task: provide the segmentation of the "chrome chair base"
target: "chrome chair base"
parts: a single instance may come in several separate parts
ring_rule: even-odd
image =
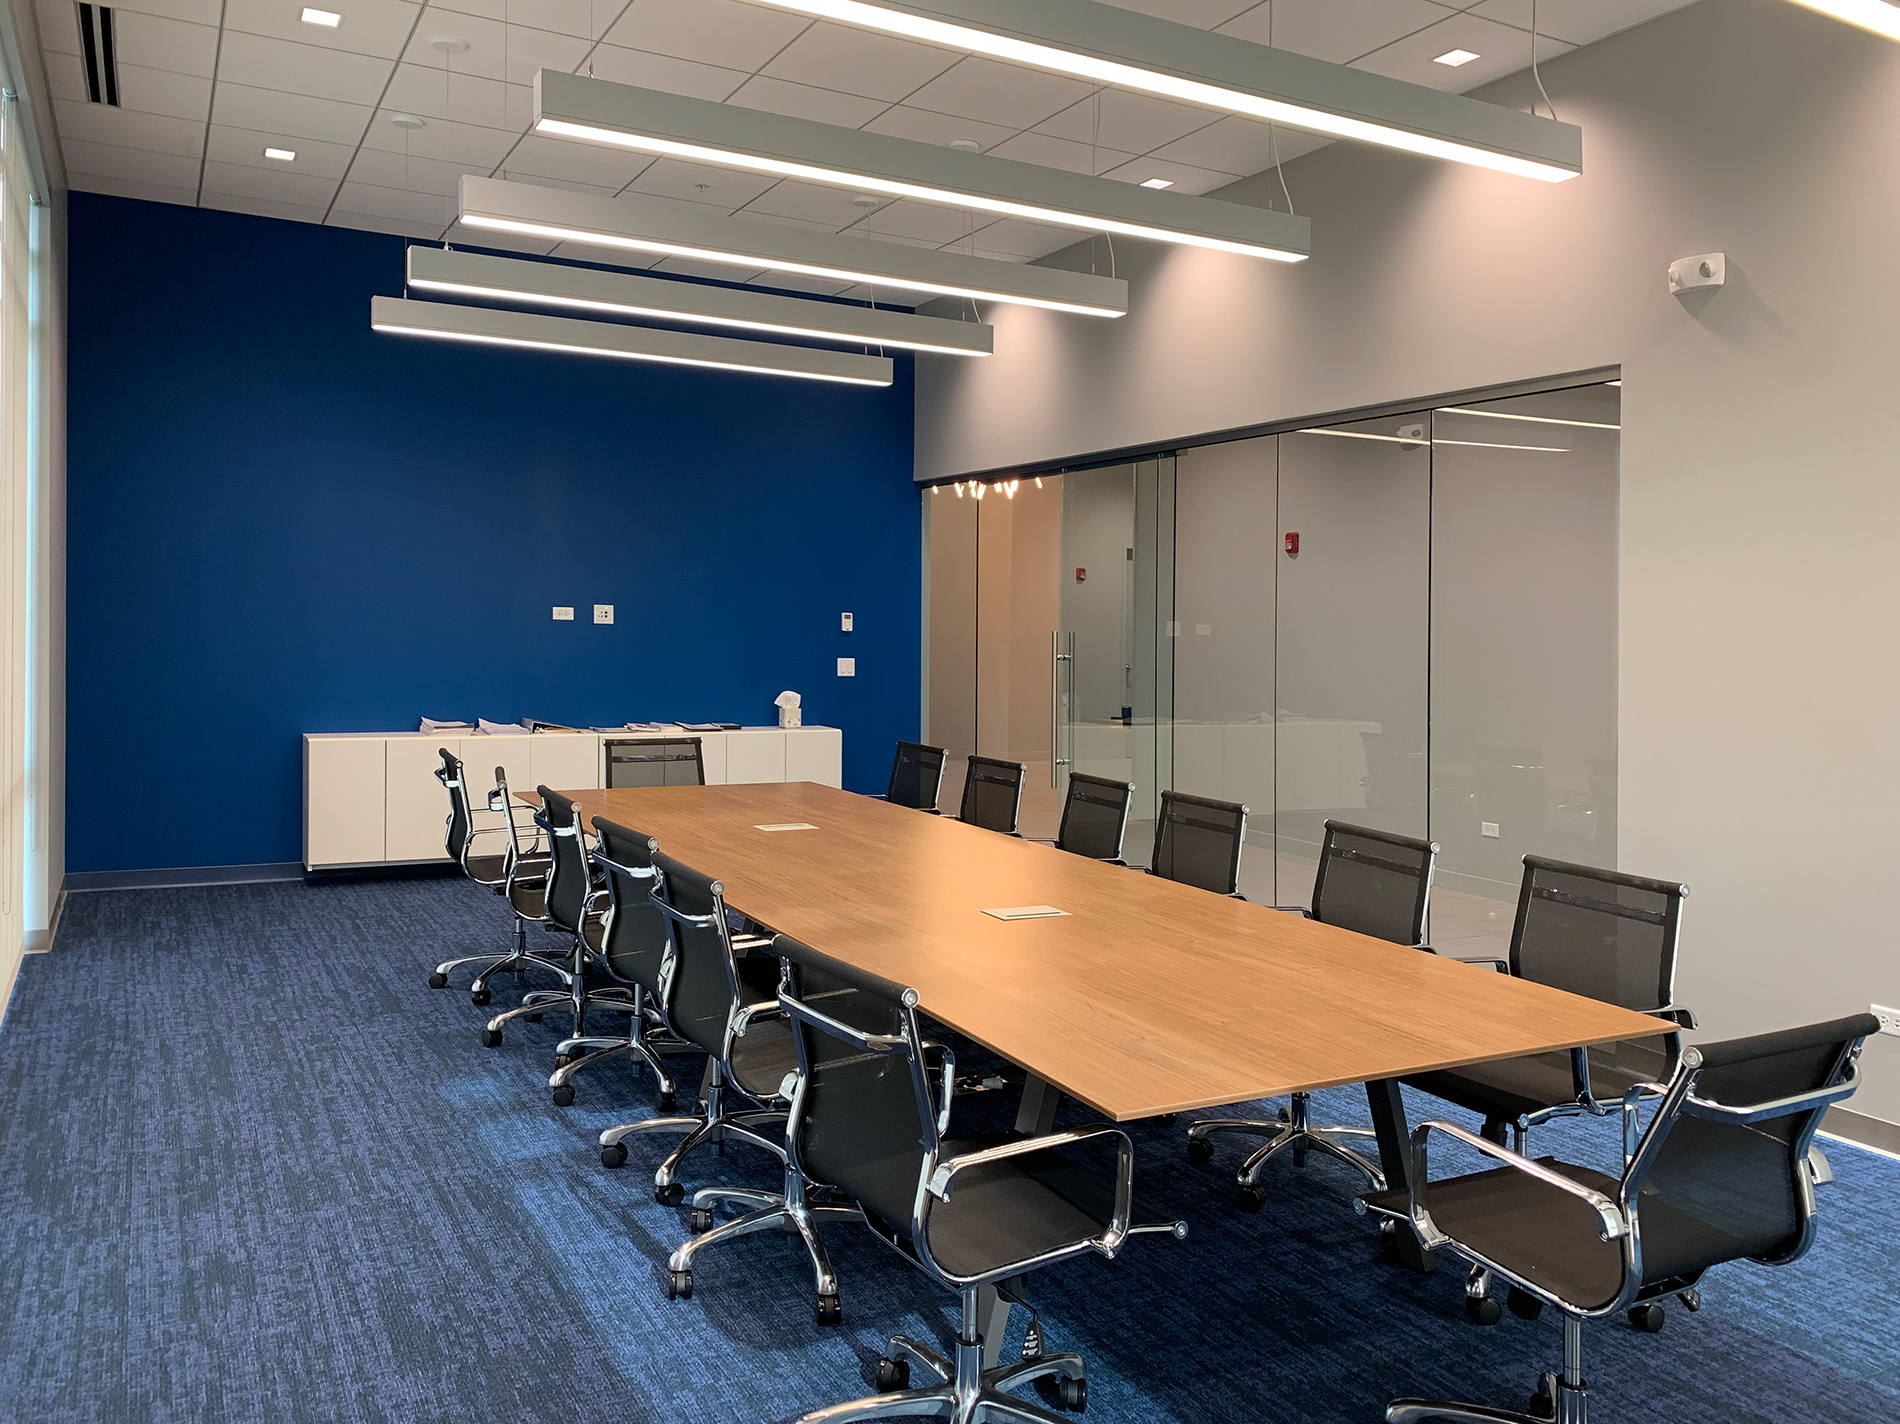
[[[678,1206],[684,1199],[684,1189],[675,1178],[687,1155],[709,1142],[743,1141],[770,1153],[782,1164],[786,1159],[783,1139],[786,1113],[782,1108],[750,1107],[728,1112],[724,1102],[731,1088],[721,1081],[717,1064],[712,1062],[699,1116],[664,1116],[620,1125],[604,1130],[599,1137],[602,1165],[615,1169],[626,1162],[625,1138],[652,1132],[684,1132],[684,1140],[670,1153],[655,1172],[654,1199],[663,1205]]]
[[[1210,1119],[1195,1123],[1188,1131],[1190,1159],[1199,1162],[1211,1157],[1210,1135],[1223,1132],[1267,1133],[1270,1139],[1244,1162],[1237,1175],[1241,1204],[1254,1210],[1264,1203],[1264,1191],[1258,1186],[1268,1161],[1285,1151],[1292,1151],[1299,1160],[1308,1151],[1318,1151],[1348,1165],[1364,1177],[1373,1191],[1385,1190],[1385,1176],[1378,1166],[1337,1139],[1375,1139],[1373,1130],[1314,1124],[1311,1120],[1309,1095],[1297,1092],[1279,1122]]]
[[[662,1062],[665,1057],[700,1052],[697,1047],[674,1040],[648,1038],[640,1039],[605,1036],[569,1037],[556,1046],[557,1060],[563,1062],[548,1079],[550,1089],[557,1090],[571,1083],[575,1075],[596,1065],[622,1058],[637,1058],[652,1071],[658,1085],[661,1111],[671,1111],[677,1099],[677,1084]],[[611,1005],[602,1007],[619,1007],[626,1012],[640,1012],[630,1005]]]
[[[988,1369],[983,1368],[984,1343],[979,1333],[976,1290],[964,1291],[964,1327],[956,1344],[954,1363],[929,1347],[904,1336],[892,1337],[879,1367],[879,1379],[905,1384],[913,1366],[933,1375],[937,1383],[919,1388],[901,1387],[852,1402],[832,1406],[803,1415],[797,1424],[854,1424],[859,1421],[905,1418],[939,1419],[968,1424],[1066,1424],[1067,1416],[1005,1392],[1041,1378],[1056,1377],[1067,1408],[1080,1409],[1086,1404],[1086,1365],[1077,1353],[1043,1353],[1039,1346],[1033,1355]]]
[[[784,1192],[776,1193],[737,1187],[705,1187],[693,1193],[691,1222],[696,1234],[670,1254],[668,1298],[690,1298],[693,1291],[693,1262],[707,1247],[765,1230],[777,1230],[798,1234],[808,1252],[814,1273],[817,1324],[836,1324],[841,1318],[838,1281],[816,1227],[822,1222],[851,1221],[863,1226],[864,1218],[858,1206],[844,1202],[808,1202],[805,1197],[805,1184],[788,1164]],[[723,1201],[749,1208],[739,1216],[715,1225],[714,1208]]]
[[[512,950],[500,956],[486,955],[459,958],[438,965],[431,979],[432,986],[438,976],[446,984],[446,976],[453,968],[483,960],[493,961],[470,983],[471,994],[480,996],[489,993],[489,979],[497,973],[521,971],[531,967],[548,971],[562,984],[571,988],[572,977],[569,971],[558,962],[530,951],[527,945],[527,922],[517,918],[515,930],[515,944]],[[487,1002],[478,996],[477,1003]]]
[[[1432,1421],[1444,1421],[1448,1424],[1587,1424],[1587,1386],[1581,1375],[1581,1354],[1582,1320],[1566,1313],[1563,1320],[1563,1367],[1561,1373],[1545,1373],[1526,1411],[1515,1411],[1486,1406],[1414,1399],[1397,1399],[1387,1407],[1386,1424],[1428,1424]]]

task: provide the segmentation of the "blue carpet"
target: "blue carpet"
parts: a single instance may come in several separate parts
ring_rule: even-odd
[[[954,1301],[861,1230],[828,1231],[847,1313],[841,1329],[813,1325],[804,1255],[793,1237],[754,1235],[705,1255],[692,1302],[666,1301],[657,1268],[684,1233],[682,1214],[652,1202],[650,1170],[672,1139],[636,1140],[626,1169],[599,1167],[593,1134],[650,1108],[649,1082],[624,1064],[585,1074],[572,1109],[552,1108],[544,1084],[560,1022],[512,1026],[503,1047],[484,1051],[465,992],[424,986],[433,960],[503,942],[500,905],[461,881],[423,882],[96,893],[73,897],[54,954],[26,960],[0,1042],[0,1419],[49,1421],[745,1421],[766,1424],[864,1393],[882,1340],[893,1331],[947,1338]],[[1031,1278],[1052,1344],[1087,1356],[1096,1421],[1378,1421],[1388,1397],[1413,1392],[1517,1406],[1558,1355],[1557,1319],[1479,1329],[1462,1318],[1461,1272],[1419,1276],[1383,1262],[1337,1168],[1278,1169],[1266,1210],[1242,1215],[1227,1194],[1244,1144],[1228,1138],[1208,1168],[1185,1163],[1178,1127],[1136,1126],[1138,1191],[1192,1224],[1187,1241],[1137,1240],[1119,1262],[1084,1260]],[[1600,1419],[1782,1424],[1889,1417],[1900,1404],[1899,1163],[1830,1143],[1838,1183],[1823,1190],[1819,1244],[1792,1268],[1730,1267],[1709,1277],[1700,1315],[1673,1305],[1661,1336],[1641,1336],[1619,1320],[1588,1327],[1585,1365]],[[1614,1126],[1591,1122],[1545,1132],[1540,1149],[1613,1166]],[[688,1186],[723,1180],[773,1185],[769,1161],[737,1148],[695,1160]],[[1363,1093],[1318,1094],[1321,1120],[1365,1121]],[[997,1095],[968,1100],[969,1128],[1010,1109]],[[1414,1122],[1444,1109],[1413,1099]]]

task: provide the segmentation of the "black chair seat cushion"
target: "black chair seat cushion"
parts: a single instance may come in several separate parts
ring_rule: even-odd
[[[954,1275],[971,1277],[1102,1233],[1115,1206],[1112,1167],[1082,1166],[1051,1150],[966,1170],[956,1178],[949,1202],[933,1201],[928,1224],[929,1249],[939,1265]],[[940,1155],[945,1159],[995,1146],[1009,1138],[945,1142]],[[1166,1227],[1172,1220],[1149,1211],[1137,1200],[1130,1217],[1134,1226]],[[908,1221],[892,1224],[908,1229]]]
[[[1487,1117],[1513,1122],[1525,1115],[1577,1100],[1570,1053],[1564,1051],[1469,1065],[1405,1078],[1406,1084]]]
[[[506,877],[506,856],[498,855],[471,855],[466,858],[465,869],[470,878],[486,884],[498,883]]]
[[[783,1017],[755,1020],[744,1035],[734,1040],[730,1065],[734,1081],[741,1090],[756,1098],[769,1099],[776,1096],[786,1075],[797,1070],[797,1061],[792,1032],[788,1022]]]
[[[518,876],[510,890],[509,897],[511,905],[518,914],[530,919],[543,919],[546,914],[544,881],[524,880]]]

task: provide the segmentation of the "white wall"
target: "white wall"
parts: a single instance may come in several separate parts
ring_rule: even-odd
[[[917,473],[927,478],[1174,439],[1199,433],[1620,363],[1625,378],[1620,525],[1619,858],[1624,867],[1690,883],[1681,995],[1721,1035],[1900,1002],[1892,907],[1900,782],[1900,649],[1889,627],[1900,595],[1900,495],[1892,405],[1900,314],[1900,47],[1781,0],[1706,0],[1547,65],[1543,77],[1561,116],[1585,128],[1586,175],[1555,187],[1339,144],[1287,167],[1295,204],[1314,219],[1314,259],[1293,268],[1191,250],[1118,243],[1135,310],[1116,323],[997,308],[997,356],[984,362],[920,361]],[[1900,1041],[1873,1042],[1859,1111],[1900,1122]],[[1668,261],[1712,249],[1729,253],[1729,288],[1679,301],[1663,288]],[[1480,96],[1523,105],[1522,78]],[[1265,193],[1255,178],[1229,196]]]

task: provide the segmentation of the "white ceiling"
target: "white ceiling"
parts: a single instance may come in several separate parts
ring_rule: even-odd
[[[758,218],[1025,262],[1076,241],[1074,231],[902,201],[859,207],[848,192],[528,135],[533,74],[543,66],[929,142],[975,141],[988,153],[1135,182],[1167,177],[1179,192],[1202,193],[1273,166],[1276,135],[1264,124],[1049,74],[730,0],[315,0],[344,17],[335,30],[301,23],[302,0],[130,0],[114,7],[122,108],[86,102],[74,0],[37,0],[62,149],[73,188],[433,239],[454,235],[456,181],[469,172],[606,194],[648,193]],[[1116,0],[1121,6],[1446,90],[1464,92],[1530,65],[1532,0]],[[1540,0],[1538,56],[1547,59],[1685,5],[1691,0]],[[1283,161],[1320,146],[1321,139],[1279,129],[1276,152]],[[669,258],[655,266],[734,280],[739,272]],[[601,251],[522,242],[521,250],[604,261]],[[779,276],[772,284],[833,293],[843,285]],[[1455,47],[1482,57],[1455,69],[1433,61]],[[295,151],[291,164],[263,158],[266,146]],[[420,129],[392,124],[397,114],[422,118]]]

